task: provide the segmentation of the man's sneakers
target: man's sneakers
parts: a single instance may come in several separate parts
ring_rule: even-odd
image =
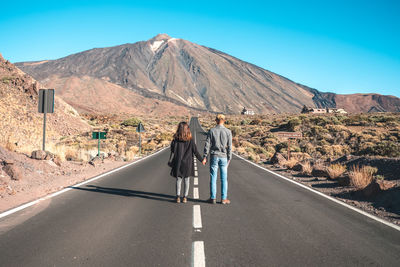
[[[182,201],[183,203],[187,203],[187,197],[183,197]]]
[[[231,200],[225,199],[220,202],[223,204],[223,205],[232,203],[229,201]]]
[[[211,204],[216,204],[216,199],[212,199],[210,198],[207,202]]]
[[[178,195],[176,198],[176,203],[180,203],[181,201],[180,197]]]
[[[221,201],[221,204],[225,204],[223,205],[228,204],[232,203],[229,201],[231,200],[226,199],[225,199]],[[216,204],[216,199],[211,199],[211,198],[206,201],[211,204]]]

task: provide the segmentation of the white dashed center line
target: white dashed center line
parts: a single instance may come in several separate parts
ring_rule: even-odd
[[[198,185],[198,177],[194,177],[194,185]]]
[[[195,229],[202,228],[202,223],[201,214],[200,205],[194,205],[193,208],[193,226]]]
[[[199,192],[198,188],[194,188],[193,191],[193,198],[195,199],[199,199]]]
[[[204,246],[204,242],[202,241],[194,241],[192,247],[192,266],[195,267],[205,267],[205,259]]]

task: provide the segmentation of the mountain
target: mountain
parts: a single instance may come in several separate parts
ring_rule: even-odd
[[[42,85],[16,67],[8,61],[4,60],[0,53],[0,133],[0,146],[6,147],[13,150],[30,154],[34,150],[40,149],[42,142],[43,115],[38,113],[38,90],[43,87]],[[55,101],[55,108],[56,112],[47,115],[47,131],[46,137],[49,143],[61,137],[79,133],[86,131],[90,131],[91,127],[85,122],[80,117],[75,109],[56,96]]]
[[[338,95],[331,93],[325,93],[294,82],[284,77],[241,60],[220,51],[193,43],[182,39],[172,38],[165,34],[160,34],[150,40],[106,48],[97,48],[75,54],[56,60],[47,60],[35,62],[23,62],[15,64],[20,68],[48,86],[55,87],[58,95],[62,96],[64,100],[77,108],[91,110],[96,108],[104,111],[129,109],[138,105],[134,101],[139,95],[148,99],[172,103],[177,106],[215,112],[238,113],[245,107],[254,110],[258,113],[270,113],[299,112],[304,105],[322,107],[338,107],[351,108],[356,112],[361,111],[361,107],[354,104],[366,101],[362,108],[367,110],[400,111],[400,98],[376,95],[364,98],[357,95]],[[102,92],[108,91],[107,101],[123,104],[120,105],[111,104],[105,108],[87,100],[93,97],[103,97],[96,92],[103,86]]]

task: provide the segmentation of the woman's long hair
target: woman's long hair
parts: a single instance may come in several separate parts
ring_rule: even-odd
[[[174,134],[174,138],[175,140],[184,141],[188,141],[192,139],[192,135],[188,124],[185,122],[180,122],[177,129],[176,133]]]

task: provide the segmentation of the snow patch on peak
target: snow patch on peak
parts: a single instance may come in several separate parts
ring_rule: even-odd
[[[161,41],[154,41],[153,44],[150,44],[150,47],[153,52],[155,52],[164,42],[164,40],[159,40]]]

